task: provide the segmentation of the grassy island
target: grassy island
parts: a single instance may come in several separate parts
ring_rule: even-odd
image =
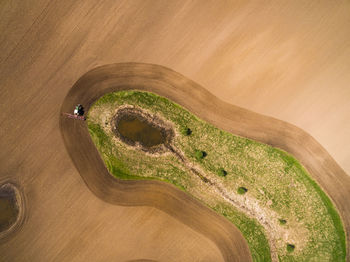
[[[105,95],[95,102],[88,112],[87,121],[90,134],[106,166],[111,174],[120,179],[156,179],[170,183],[191,195],[235,224],[247,241],[254,261],[345,261],[345,235],[341,219],[329,198],[296,159],[282,150],[226,132],[198,118],[179,105],[152,93],[137,91],[121,91]],[[141,130],[147,130],[148,138]]]

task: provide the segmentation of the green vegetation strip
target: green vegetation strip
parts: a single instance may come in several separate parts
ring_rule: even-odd
[[[346,250],[345,245],[345,234],[341,220],[332,202],[296,159],[282,150],[223,131],[199,119],[185,109],[163,97],[148,92],[134,91],[122,91],[108,94],[97,100],[88,112],[88,126],[92,139],[96,145],[110,173],[120,179],[155,179],[171,183],[190,194],[224,216],[237,226],[248,242],[254,261],[271,261],[268,236],[273,234],[278,258],[281,261],[345,261]],[[266,233],[266,225],[260,224],[263,219],[250,217],[243,210],[233,206],[188,169],[175,154],[169,152],[164,154],[152,155],[124,144],[112,133],[111,120],[118,108],[126,105],[140,108],[172,125],[176,133],[172,145],[183,154],[186,160],[200,169],[209,179],[222,187],[235,199],[263,213],[274,229]]]

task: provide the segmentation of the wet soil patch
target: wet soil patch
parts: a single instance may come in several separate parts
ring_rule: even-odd
[[[120,108],[112,119],[112,127],[114,134],[124,142],[130,145],[138,147],[144,151],[152,153],[161,153],[169,149],[174,133],[172,128],[159,118],[140,109],[132,107]]]
[[[12,187],[7,185],[4,185],[0,187],[0,232],[6,231],[8,229],[16,222],[19,214],[19,210],[17,202],[16,192],[15,191]]]

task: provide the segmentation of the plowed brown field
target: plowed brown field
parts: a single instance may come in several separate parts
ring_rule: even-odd
[[[208,232],[202,231],[192,222],[152,207],[122,207],[105,202],[98,198],[86,187],[65,148],[59,126],[60,109],[67,93],[80,76],[99,65],[128,61],[145,62],[163,65],[182,73],[201,84],[217,97],[238,105],[291,122],[308,131],[331,153],[348,173],[350,168],[347,131],[350,127],[349,89],[350,33],[349,15],[350,5],[347,1],[272,1],[268,2],[258,1],[106,1],[39,0],[35,1],[1,1],[0,6],[0,102],[0,182],[11,180],[22,189],[27,207],[27,214],[22,228],[0,243],[0,261],[118,261],[137,260],[166,261],[223,261],[229,253],[225,248],[235,243],[223,234],[215,239]],[[181,91],[171,87],[159,88],[158,93],[178,102],[202,118],[222,128],[284,149],[297,157],[326,191],[337,206],[345,222],[349,239],[349,177],[320,145],[313,138],[294,126],[224,103],[195,84],[195,88]],[[195,106],[206,103],[205,115]],[[178,86],[194,83],[181,80]],[[149,75],[161,80],[162,75],[154,76],[152,71]],[[213,222],[219,224],[220,218],[214,217]]]

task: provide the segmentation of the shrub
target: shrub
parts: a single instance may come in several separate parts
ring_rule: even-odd
[[[225,177],[227,175],[227,171],[222,168],[220,168],[218,172],[218,175],[222,177]]]
[[[188,127],[185,131],[186,135],[191,135],[192,134],[192,130],[189,128]]]
[[[207,156],[207,153],[205,151],[197,150],[195,152],[195,156],[197,160],[203,159],[203,158]]]
[[[246,193],[248,190],[247,188],[243,187],[239,187],[237,191],[237,193],[242,195]]]
[[[287,244],[287,251],[289,252],[293,252],[295,248],[295,245],[291,244]]]
[[[181,133],[186,136],[188,136],[192,134],[192,130],[190,128],[186,127],[185,127],[181,129]]]
[[[281,225],[284,225],[288,222],[284,219],[279,219],[279,221]]]

